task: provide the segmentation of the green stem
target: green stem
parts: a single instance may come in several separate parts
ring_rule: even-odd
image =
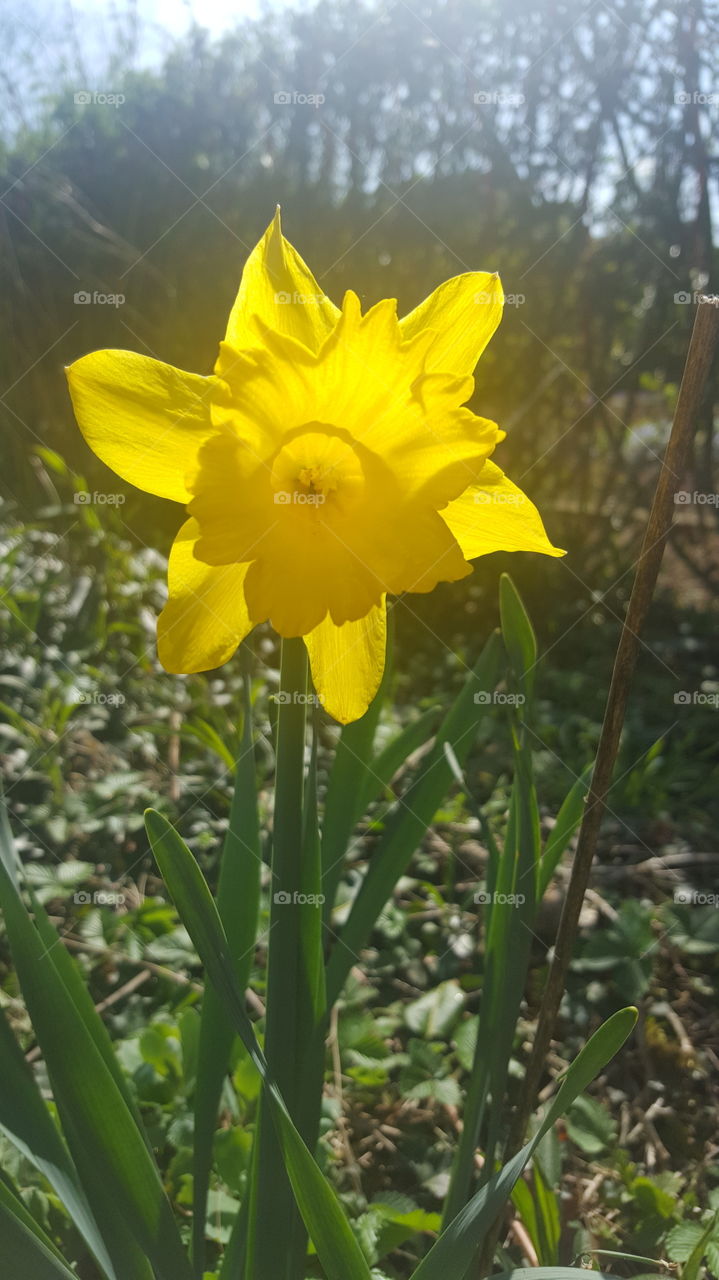
[[[265,1051],[268,1064],[293,1119],[297,1112],[299,1055],[302,1029],[298,1023],[298,982],[300,971],[304,764],[308,667],[306,650],[302,639],[289,639],[282,643],[277,739],[270,920],[268,951]],[[252,1280],[298,1280],[300,1273],[288,1247],[296,1229],[297,1210],[270,1115],[261,1104],[257,1138],[258,1144],[251,1253]]]
[[[251,684],[252,656],[244,642],[240,650],[243,673],[243,725],[228,827],[223,847],[217,889],[217,904],[237,967],[237,979],[243,990],[248,984],[253,960],[259,908],[261,855],[252,725]],[[201,1280],[205,1270],[205,1229],[214,1137],[224,1078],[228,1071],[234,1032],[218,995],[208,983],[203,999],[194,1106],[193,1264],[197,1280]]]

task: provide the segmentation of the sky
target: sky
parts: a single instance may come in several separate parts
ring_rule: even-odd
[[[135,65],[157,65],[174,40],[185,34],[195,20],[214,36],[220,36],[244,18],[257,16],[265,9],[286,7],[292,0],[0,0],[3,10],[3,24],[12,34],[11,51],[21,63],[23,51],[33,47],[37,54],[44,48],[47,71],[57,59],[60,49],[67,51],[69,41],[74,40],[78,49],[90,65],[103,65],[102,51],[117,46],[112,34],[127,23],[128,14],[136,12],[142,34],[139,57],[133,60]]]

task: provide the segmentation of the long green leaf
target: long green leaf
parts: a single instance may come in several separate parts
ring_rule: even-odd
[[[249,656],[243,647],[244,672],[243,687],[243,727],[239,756],[235,764],[235,783],[228,828],[223,847],[217,891],[217,904],[234,962],[238,985],[244,990],[248,985],[254,953],[258,918],[262,859],[257,801],[255,760],[252,728]],[[216,991],[208,985],[203,997],[194,1103],[193,1182],[193,1264],[197,1280],[202,1280],[205,1257],[205,1226],[213,1153],[213,1142],[223,1082],[227,1073],[235,1030]]]
[[[557,1095],[531,1141],[481,1188],[440,1237],[415,1271],[413,1280],[447,1280],[447,1276],[463,1276],[510,1195],[515,1184],[544,1135],[615,1054],[627,1038],[636,1023],[637,1011],[631,1007],[619,1011],[607,1020],[590,1039],[568,1070]]]
[[[433,735],[440,723],[441,709],[440,705],[433,705],[411,721],[380,750],[371,761],[364,787],[361,792],[362,808],[363,813],[371,802],[382,795],[394,776],[412,754],[425,744]]]
[[[539,898],[543,897],[559,863],[582,819],[593,769],[592,762],[575,781],[560,807],[555,824],[546,841],[539,872]]]
[[[532,757],[526,736],[514,732],[516,843],[507,860],[513,872],[509,900],[513,895],[517,902],[498,903],[493,906],[490,939],[488,945],[489,1006],[490,1010],[489,1035],[485,1040],[480,1016],[479,1037],[488,1054],[490,1065],[490,1089],[492,1100],[485,1165],[489,1173],[493,1168],[498,1147],[512,1047],[529,968],[536,910],[536,887],[541,845],[539,811],[533,775]],[[495,942],[495,928],[501,919],[504,926],[497,946]]]
[[[502,646],[496,632],[490,638],[458,697],[444,719],[425,766],[389,816],[384,833],[373,853],[370,865],[341,934],[328,962],[327,979],[328,1003],[330,1007],[338,997],[348,973],[368,939],[379,915],[441,804],[452,782],[452,770],[444,750],[444,743],[449,742],[460,765],[467,757],[480,720],[487,710],[486,694],[495,688],[501,664]]]
[[[211,981],[221,997],[248,1052],[262,1079],[282,1148],[288,1175],[302,1216],[329,1280],[371,1280],[369,1269],[336,1196],[292,1123],[281,1095],[270,1076],[266,1062],[245,1009],[245,995],[238,985],[220,917],[201,871],[184,842],[162,815],[149,809],[145,815],[148,834],[161,872]],[[266,1223],[266,1230],[284,1230],[284,1224],[273,1221]]]
[[[536,637],[530,620],[520,596],[509,575],[505,573],[500,578],[500,613],[502,634],[517,688],[527,703],[531,702],[534,689],[534,678],[537,659],[537,646]]]
[[[514,727],[515,778],[510,805],[510,817],[490,903],[484,907],[487,920],[483,992],[475,1054],[466,1097],[463,1128],[459,1141],[443,1216],[445,1227],[459,1213],[469,1198],[474,1172],[474,1159],[490,1093],[492,1102],[484,1167],[489,1175],[493,1169],[503,1113],[511,1050],[529,966],[533,926],[536,910],[536,884],[540,847],[539,816],[532,772],[531,751]]]
[[[113,1200],[115,1220],[124,1226],[124,1232],[119,1231],[105,1241],[119,1274],[137,1275],[138,1249],[144,1252],[160,1280],[190,1280],[191,1274],[171,1209],[144,1139],[94,1039],[62,981],[49,954],[18,893],[16,883],[3,858],[0,862],[0,898],[15,966],[29,1014],[48,1069],[64,1132],[93,1208]],[[129,1247],[120,1254],[122,1238],[127,1237]],[[93,1198],[97,1186],[100,1199]]]
[[[105,1273],[112,1280],[116,1275],[102,1237],[81,1187],[69,1151],[44,1102],[25,1057],[6,1021],[4,1013],[0,1010],[0,1077],[2,1081],[0,1092],[0,1127],[22,1153],[48,1180]]]
[[[70,999],[104,1062],[122,1099],[133,1117],[138,1131],[144,1139],[153,1165],[154,1158],[136,1103],[117,1059],[107,1030],[95,1008],[76,961],[64,945],[43,907],[31,893],[34,923],[44,948],[46,960],[51,963],[66,994]],[[93,1155],[88,1153],[85,1143],[81,1141],[71,1145],[80,1183],[90,1202],[93,1215],[110,1256],[118,1266],[120,1261],[139,1280],[152,1280],[152,1268],[141,1247],[126,1230],[119,1219],[113,1195],[108,1192],[102,1179],[97,1179],[93,1163]],[[63,1126],[69,1142],[72,1122],[66,1114],[63,1118]]]
[[[46,956],[53,966],[67,995],[73,1004],[125,1103],[132,1113],[137,1127],[143,1136],[149,1151],[151,1150],[137,1106],[114,1050],[107,1028],[98,1014],[89,991],[76,961],[65,946],[42,905],[32,892],[30,898],[35,926],[45,949]]]
[[[0,1178],[0,1259],[3,1264],[3,1274],[18,1280],[76,1280],[76,1276],[63,1261],[53,1244],[4,1181]]]

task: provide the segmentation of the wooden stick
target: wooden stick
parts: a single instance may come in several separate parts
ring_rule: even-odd
[[[618,751],[642,629],[652,601],[666,542],[672,525],[675,495],[682,477],[697,418],[719,338],[719,297],[700,297],[672,426],[636,570],[630,601],[618,644],[593,774],[581,827],[532,1051],[510,1134],[507,1159],[521,1146],[540,1083],[565,985],[583,904]]]

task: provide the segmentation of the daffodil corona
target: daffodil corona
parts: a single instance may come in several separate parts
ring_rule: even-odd
[[[375,694],[385,664],[386,594],[431,591],[439,581],[456,581],[471,572],[471,559],[498,549],[561,554],[548,540],[537,509],[489,458],[504,432],[464,407],[473,390],[472,370],[501,318],[503,297],[499,278],[489,273],[467,273],[447,281],[402,320],[392,299],[379,302],[363,315],[357,295],[347,292],[340,310],[323,294],[303,260],[281,234],[279,212],[247,262],[213,375],[198,377],[132,351],[100,351],[81,358],[67,372],[79,428],[97,455],[124,478],[145,491],[186,504],[189,514],[169,554],[169,600],[158,621],[158,654],[168,672],[186,673],[212,669],[226,662],[252,627],[268,619],[282,637],[304,637],[317,694],[328,712],[344,724],[361,716]]]

